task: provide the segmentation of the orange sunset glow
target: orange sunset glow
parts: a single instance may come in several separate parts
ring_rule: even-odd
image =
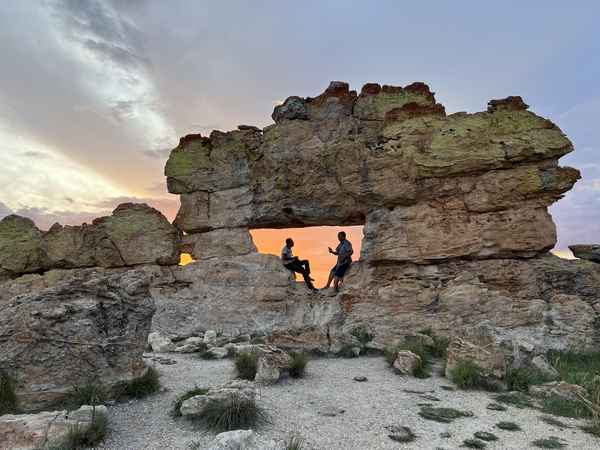
[[[350,226],[346,227],[328,226],[313,227],[286,229],[261,229],[251,230],[252,237],[259,252],[279,256],[285,243],[285,239],[289,237],[293,239],[295,244],[293,249],[294,255],[310,261],[312,276],[315,280],[315,287],[321,287],[325,285],[329,272],[336,262],[336,257],[328,253],[327,247],[335,248],[338,244],[337,233],[345,230],[348,239],[352,244],[354,251],[353,260],[359,259],[364,226]],[[301,280],[301,276],[297,274],[297,280]]]
[[[258,252],[275,255],[279,257],[286,238],[291,237],[295,243],[293,250],[295,256],[310,260],[312,276],[315,280],[315,286],[320,287],[325,285],[329,272],[336,262],[336,257],[328,253],[327,247],[335,248],[339,242],[336,235],[340,231],[346,231],[347,239],[353,244],[354,254],[353,259],[358,260],[360,256],[361,244],[363,233],[363,226],[350,226],[346,227],[327,226],[285,229],[262,229],[250,230]],[[181,264],[185,265],[191,262],[193,258],[184,252],[181,256]],[[301,276],[297,274],[297,280],[301,282]]]

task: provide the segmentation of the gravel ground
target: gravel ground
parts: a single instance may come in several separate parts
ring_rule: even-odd
[[[559,419],[573,428],[562,429],[541,422],[539,410],[511,408],[501,412],[485,409],[492,399],[489,394],[481,392],[447,391],[440,387],[449,385],[448,380],[437,376],[423,380],[395,375],[386,365],[382,357],[366,357],[353,359],[314,359],[308,365],[306,378],[298,380],[288,379],[279,384],[260,388],[259,399],[271,414],[272,424],[264,427],[258,433],[270,438],[284,439],[294,432],[304,437],[310,450],[457,449],[477,431],[489,431],[498,436],[498,441],[488,443],[486,449],[520,449],[535,448],[530,444],[535,439],[559,436],[573,449],[600,449],[600,440],[579,430],[580,421],[563,418]],[[222,383],[234,377],[231,360],[209,361],[196,359],[189,355],[170,355],[163,355],[178,361],[175,365],[155,365],[161,374],[164,391],[145,399],[116,405],[109,408],[110,434],[101,449],[186,449],[192,441],[200,444],[197,448],[206,448],[214,436],[195,429],[186,420],[170,418],[169,411],[175,396],[195,386],[209,386]],[[434,406],[452,407],[473,412],[475,417],[457,419],[452,424],[442,424],[420,418],[418,403],[430,403]],[[416,441],[406,444],[391,441],[385,428],[388,424],[409,426],[417,436]],[[517,432],[498,430],[494,425],[501,421],[511,421],[520,425],[523,431]],[[344,413],[331,417],[319,415],[319,411],[329,407],[344,409]],[[403,390],[427,391],[441,400],[436,402]],[[355,382],[353,376],[368,376],[368,382]],[[450,433],[452,437],[442,438],[441,433]]]

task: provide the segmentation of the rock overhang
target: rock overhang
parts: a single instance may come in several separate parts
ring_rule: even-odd
[[[448,115],[425,83],[413,83],[404,87],[367,83],[357,95],[346,82],[335,81],[317,97],[289,97],[275,108],[272,116],[275,123],[262,129],[245,125],[229,132],[213,131],[209,137],[188,134],[173,151],[165,168],[169,192],[181,195],[181,207],[174,224],[187,233],[202,233],[227,228],[281,228],[320,225],[366,225],[367,230],[393,230],[394,238],[384,239],[373,233],[365,236],[363,258],[373,262],[396,261],[428,262],[452,258],[527,257],[546,252],[556,241],[554,225],[546,208],[569,190],[579,177],[577,169],[558,167],[558,159],[573,149],[571,142],[555,124],[530,112],[522,98],[515,96],[490,101],[486,111],[472,114],[458,113]],[[420,238],[420,229],[428,229],[427,242]],[[441,240],[446,244],[438,251],[436,246]]]

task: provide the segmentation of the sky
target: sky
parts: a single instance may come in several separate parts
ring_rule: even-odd
[[[55,223],[78,224],[107,213],[124,201],[148,202],[172,219],[179,205],[178,197],[167,193],[162,169],[170,151],[183,134],[233,129],[239,124],[269,125],[274,105],[291,95],[316,96],[333,80],[346,80],[357,90],[367,81],[401,85],[425,80],[448,112],[484,110],[489,99],[521,94],[533,111],[554,121],[572,140],[577,151],[561,159],[561,164],[577,167],[583,177],[565,197],[550,209],[558,226],[559,251],[574,243],[600,243],[600,29],[597,25],[600,1],[506,1],[502,2],[460,1],[337,1],[329,0],[279,1],[87,0],[0,1],[0,217],[12,213],[32,217],[43,230]]]

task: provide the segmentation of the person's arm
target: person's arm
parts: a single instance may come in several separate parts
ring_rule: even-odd
[[[339,255],[344,259],[349,258],[353,253],[353,249],[351,245],[344,245],[340,250]]]
[[[284,263],[290,263],[294,261],[295,257],[291,256],[286,250],[282,251],[281,257]]]
[[[335,251],[330,248],[332,247],[328,247],[329,253],[333,254],[334,255],[338,255],[338,252]]]

